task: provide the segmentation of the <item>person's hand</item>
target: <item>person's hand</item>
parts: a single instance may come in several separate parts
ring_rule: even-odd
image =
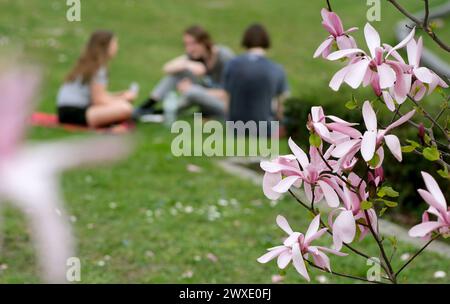
[[[177,87],[178,91],[182,94],[184,94],[191,89],[191,88],[193,84],[191,80],[187,78],[183,78],[178,84]]]
[[[194,61],[188,60],[187,64],[187,68],[193,75],[198,76],[202,76],[206,74],[206,68],[204,64],[203,63]]]
[[[130,102],[136,99],[137,95],[136,92],[130,90],[126,90],[128,91],[123,92],[121,97],[125,99]]]

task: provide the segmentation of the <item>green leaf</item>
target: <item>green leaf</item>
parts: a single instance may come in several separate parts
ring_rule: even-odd
[[[384,214],[388,208],[386,207],[384,207],[380,210],[379,215],[380,217],[384,215]]]
[[[444,168],[446,169],[441,169],[436,172],[442,177],[447,179],[450,178],[450,177],[447,167]]]
[[[367,210],[372,208],[373,206],[374,205],[370,202],[365,200],[361,202],[361,207],[363,210]]]
[[[387,238],[390,242],[393,247],[393,248],[397,248],[398,242],[396,237],[394,236],[389,236],[391,237],[387,237]]]
[[[428,145],[431,145],[431,139],[428,134],[425,134],[424,138],[424,142]]]
[[[405,153],[410,153],[414,151],[415,149],[415,147],[413,146],[402,146],[401,149],[402,152]]]
[[[357,104],[353,103],[353,101],[349,101],[345,103],[345,107],[350,110],[355,110],[353,109],[357,108]]]
[[[345,107],[350,110],[353,110],[357,108],[358,106],[357,100],[356,100],[354,96],[352,96],[352,100],[351,100],[347,102],[346,101]]]
[[[379,158],[378,154],[374,154],[374,157],[367,163],[372,167],[376,167],[378,164],[380,160],[380,156]]]
[[[439,159],[440,158],[440,154],[436,147],[428,147],[424,149],[422,153],[425,158],[430,161],[435,161]]]
[[[384,204],[388,207],[393,208],[398,206],[398,203],[396,202],[391,201],[387,200],[383,200]]]
[[[416,148],[421,147],[421,146],[422,145],[417,142],[413,140],[407,139],[406,138],[406,142],[407,142],[412,146]]]
[[[315,147],[320,147],[320,146],[322,142],[321,137],[314,133],[310,135],[309,140],[310,145],[311,145]]]
[[[385,186],[381,188],[377,193],[379,197],[385,197],[383,196],[393,197],[397,197],[399,196],[399,192],[395,191],[392,187],[386,186]]]

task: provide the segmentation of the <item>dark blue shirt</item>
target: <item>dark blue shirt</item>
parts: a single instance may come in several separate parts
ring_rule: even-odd
[[[284,70],[281,65],[275,63],[264,56],[248,53],[236,57],[229,61],[225,67],[223,79],[224,83],[223,86],[230,96],[229,121],[242,121],[246,122],[252,120],[256,122],[263,121],[270,121],[274,119],[274,114],[272,110],[272,100],[276,97],[288,92],[289,89]]]

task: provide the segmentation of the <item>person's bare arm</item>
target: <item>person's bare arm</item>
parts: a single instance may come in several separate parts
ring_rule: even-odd
[[[163,69],[164,73],[169,74],[173,74],[181,72],[185,70],[187,70],[191,71],[194,75],[199,76],[204,75],[206,72],[206,68],[202,63],[193,61],[188,59],[187,55],[182,55],[166,63],[163,67]]]
[[[128,91],[125,92],[119,95],[108,92],[106,86],[102,84],[94,82],[91,85],[91,97],[93,104],[98,105],[106,104],[120,100],[123,100],[128,99],[124,98],[129,95]]]
[[[221,89],[209,89],[207,90],[208,94],[209,94],[218,98],[226,102],[228,102],[228,95],[225,90]]]
[[[277,97],[277,107],[276,111],[277,119],[280,121],[282,121],[284,117],[284,101],[289,97],[289,93],[287,92]]]

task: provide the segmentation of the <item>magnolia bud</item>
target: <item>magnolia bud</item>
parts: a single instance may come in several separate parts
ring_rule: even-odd
[[[424,143],[425,145],[425,139],[424,141],[425,133],[425,128],[423,124],[424,123],[420,123],[418,130],[418,136],[423,146]]]
[[[379,167],[374,170],[375,176],[375,178],[379,178],[379,183],[383,183],[384,181],[384,170],[382,166]]]

